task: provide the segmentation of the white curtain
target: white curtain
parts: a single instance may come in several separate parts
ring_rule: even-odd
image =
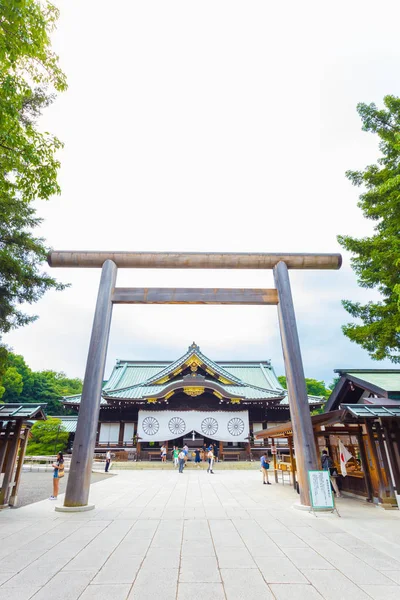
[[[119,434],[119,430],[120,426],[119,423],[101,423],[99,442],[102,443],[118,443]]]
[[[138,435],[142,441],[167,441],[190,434],[193,430],[207,438],[228,442],[246,442],[249,435],[249,424],[248,411],[167,411],[148,411],[140,410],[138,418]]]

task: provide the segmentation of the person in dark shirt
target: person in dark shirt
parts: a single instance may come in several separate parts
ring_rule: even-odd
[[[195,459],[194,461],[198,469],[199,468],[200,468],[201,457],[200,454],[200,448],[194,449]]]
[[[322,470],[329,471],[331,484],[334,491],[337,497],[341,497],[336,478],[338,474],[335,466],[333,461],[331,457],[329,457],[328,453],[325,449],[322,453],[321,460]]]

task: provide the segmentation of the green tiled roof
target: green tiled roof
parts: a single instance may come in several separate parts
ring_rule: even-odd
[[[349,377],[353,377],[371,384],[382,389],[383,390],[389,392],[400,391],[400,369],[376,370],[361,369],[359,370],[355,369],[353,370],[335,370],[335,372],[348,375]]]
[[[46,418],[43,410],[46,405],[45,403],[37,405],[33,403],[9,403],[5,404],[0,404],[0,420],[6,419],[9,420],[21,419],[28,420],[28,419],[33,420],[45,420]]]
[[[216,384],[229,398],[242,398],[248,400],[263,400],[284,398],[279,402],[283,405],[287,405],[287,391],[280,385],[270,361],[250,361],[236,362],[224,361],[214,362],[202,353],[197,345],[193,343],[185,354],[175,361],[127,361],[118,360],[108,380],[103,387],[103,397],[100,402],[102,406],[109,404],[105,398],[116,398],[137,400],[152,397],[162,397],[164,390],[171,386],[188,385],[182,379],[176,380],[175,371],[189,362],[191,357],[196,358],[207,368],[216,375],[214,381],[209,373],[202,385],[207,388],[207,382]],[[64,404],[80,404],[80,394],[64,398]],[[325,402],[323,398],[309,396],[310,404],[318,404]]]
[[[389,405],[391,406],[365,405],[358,404],[352,405],[345,405],[345,404],[341,407],[347,410],[352,414],[357,417],[369,418],[374,417],[374,418],[395,417],[400,417],[400,406]]]

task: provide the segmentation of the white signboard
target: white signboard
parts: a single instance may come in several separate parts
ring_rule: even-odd
[[[310,497],[312,508],[335,508],[333,494],[332,494],[329,471],[323,471],[308,471],[310,487]]]
[[[206,438],[228,442],[246,442],[249,435],[249,424],[248,411],[172,411],[168,410],[162,411],[151,411],[139,410],[138,421],[138,435],[142,441],[167,441],[186,436],[194,430]]]

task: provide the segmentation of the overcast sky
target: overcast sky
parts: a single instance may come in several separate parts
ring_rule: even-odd
[[[113,3],[103,0],[55,0],[62,12],[53,42],[70,87],[43,115],[41,126],[64,140],[60,172],[61,196],[37,207],[44,220],[40,233],[54,249],[263,252],[340,252],[337,234],[367,235],[372,229],[357,207],[358,191],[345,178],[346,169],[364,168],[378,158],[377,140],[363,131],[355,108],[358,101],[381,103],[385,94],[400,95],[398,26],[400,13],[398,0],[375,2],[369,0],[280,2],[220,0],[119,0]],[[174,359],[183,354],[194,340],[212,360],[271,360],[278,374],[284,374],[276,307],[117,306],[114,311],[106,371],[108,375],[116,359]],[[333,369],[342,367],[375,368],[391,366],[388,362],[377,363],[343,336],[340,326],[350,319],[339,302],[343,297],[364,302],[374,296],[358,287],[345,253],[343,269],[335,272],[290,272],[306,376],[332,381]],[[73,285],[67,291],[49,293],[29,311],[39,315],[38,322],[5,336],[5,341],[35,369],[52,369],[83,377],[100,271],[94,270],[53,269],[54,276]],[[119,270],[118,286],[272,287],[271,271],[181,271]]]

